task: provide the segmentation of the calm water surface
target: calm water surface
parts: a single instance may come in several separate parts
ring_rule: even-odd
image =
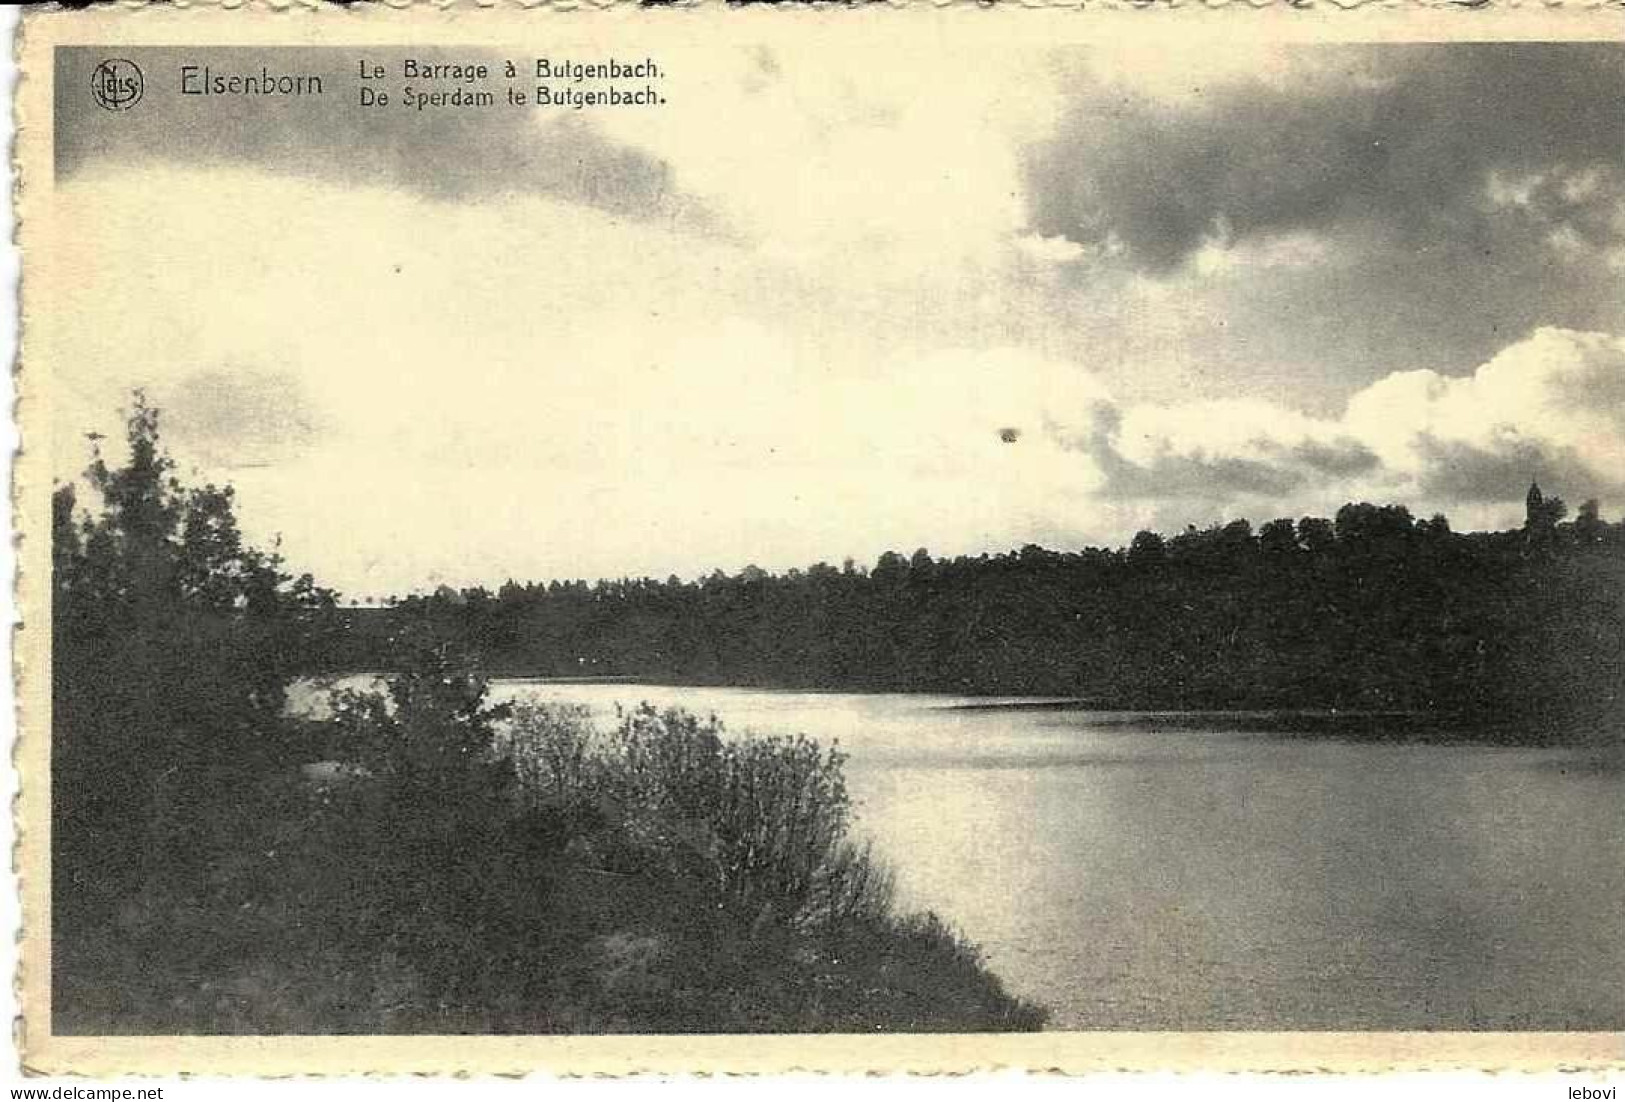
[[[1594,751],[1356,742],[1184,726],[1175,730],[1157,719],[1053,709],[966,709],[962,698],[521,682],[499,683],[493,695],[588,703],[601,716],[642,700],[719,715],[733,730],[806,733],[844,748],[857,825],[895,864],[905,905],[936,910],[976,941],[1010,989],[1051,1008],[1054,1029],[1620,1029],[1625,1017],[1625,768]]]

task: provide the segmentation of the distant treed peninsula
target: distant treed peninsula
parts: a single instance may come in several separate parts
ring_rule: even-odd
[[[1609,523],[1589,500],[1568,520],[1566,505],[1531,485],[1525,526],[1504,532],[1453,533],[1445,517],[1415,520],[1404,506],[1353,503],[1329,518],[1276,519],[1255,530],[1247,519],[1167,537],[1142,530],[1124,550],[1055,551],[1031,545],[1009,553],[947,559],[887,552],[869,569],[848,562],[774,574],[752,567],[700,579],[561,581],[451,590],[341,610],[325,660],[336,669],[379,665],[392,634],[425,629],[476,654],[485,668],[511,675],[621,677],[703,684],[1072,696],[1104,708],[1334,709],[1517,719],[1525,739],[1549,731],[1600,728],[1620,716],[1625,676],[1625,522]]]

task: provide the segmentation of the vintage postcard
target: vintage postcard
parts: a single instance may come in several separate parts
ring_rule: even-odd
[[[1625,1059],[1625,56],[1619,8],[738,8],[120,8],[29,12],[21,30],[17,149],[23,309],[19,475],[24,1063],[40,1073],[1067,1071],[1106,1069],[1620,1068]]]

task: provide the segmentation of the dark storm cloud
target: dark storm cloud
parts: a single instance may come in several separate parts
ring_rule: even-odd
[[[1294,443],[1259,438],[1251,442],[1249,456],[1225,455],[1170,450],[1156,454],[1149,462],[1137,462],[1126,457],[1117,444],[1123,415],[1115,406],[1103,405],[1096,409],[1091,431],[1081,440],[1064,441],[1064,446],[1090,454],[1105,480],[1099,494],[1112,500],[1221,499],[1235,495],[1280,496],[1342,478],[1373,474],[1381,465],[1379,459],[1364,443],[1345,437],[1326,442],[1305,439]]]
[[[1268,496],[1284,496],[1302,487],[1308,481],[1302,471],[1251,458],[1176,454],[1159,455],[1149,464],[1141,465],[1128,461],[1114,451],[1104,450],[1094,454],[1107,479],[1099,494],[1108,499],[1129,501],[1186,498],[1213,500],[1237,494]]]
[[[1289,453],[1293,459],[1315,472],[1334,477],[1349,477],[1373,472],[1380,464],[1380,459],[1369,447],[1353,439],[1339,439],[1331,442],[1305,440],[1292,447]]]
[[[1625,160],[1625,129],[1619,114],[1625,99],[1625,50],[1610,44],[1393,46],[1305,52],[1304,79],[1284,86],[1252,80],[1211,89],[1185,105],[1159,104],[1080,77],[1070,112],[1052,139],[1029,150],[1025,167],[1032,230],[1089,246],[1115,245],[1130,265],[1152,273],[1172,272],[1212,238],[1239,243],[1304,230],[1352,240],[1354,248],[1493,252],[1500,240],[1494,227],[1507,213],[1486,200],[1492,172],[1514,181],[1559,170],[1567,175],[1600,165],[1604,173],[1585,196],[1550,176],[1535,186],[1536,222],[1521,241],[1563,226],[1579,242],[1596,247],[1622,237],[1612,205],[1625,196],[1616,170]]]
[[[670,221],[690,229],[719,230],[708,210],[680,189],[667,162],[604,138],[579,112],[513,107],[409,109],[400,105],[401,86],[414,83],[420,90],[487,89],[504,98],[503,56],[473,52],[413,49],[409,56],[424,63],[484,62],[495,76],[478,85],[401,79],[402,50],[379,47],[364,59],[384,65],[390,76],[374,83],[358,80],[363,51],[347,48],[213,49],[123,48],[119,53],[142,68],[147,89],[139,102],[125,111],[100,108],[91,93],[91,74],[107,52],[101,49],[58,48],[55,91],[55,167],[61,179],[97,165],[123,166],[156,160],[191,166],[245,165],[268,172],[404,190],[438,200],[463,201],[510,193],[547,195],[638,219]],[[208,67],[214,74],[305,74],[321,78],[322,95],[181,95],[182,66]],[[362,85],[388,93],[389,105],[364,108],[358,102]],[[515,85],[528,90],[534,82],[523,76],[528,59],[514,58],[522,74]]]
[[[1423,433],[1413,441],[1421,464],[1417,490],[1430,498],[1479,503],[1506,501],[1512,488],[1523,487],[1532,479],[1571,496],[1571,506],[1588,497],[1614,496],[1625,489],[1625,472],[1596,470],[1585,462],[1573,448],[1508,434],[1488,447],[1455,440],[1444,441]]]

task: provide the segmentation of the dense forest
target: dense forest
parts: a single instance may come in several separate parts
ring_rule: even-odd
[[[128,418],[129,459],[117,466],[96,455],[81,487],[59,486],[53,500],[51,947],[53,1029],[57,1034],[692,1032],[1038,1029],[1045,1012],[1008,995],[971,946],[937,916],[894,909],[889,868],[850,838],[842,755],[802,738],[736,736],[684,712],[636,709],[602,730],[581,709],[492,705],[480,666],[435,633],[402,631],[372,655],[391,670],[386,691],[338,691],[321,720],[289,715],[287,689],[345,637],[334,594],[243,540],[230,487],[183,485],[160,443],[158,414],[138,399]]]
[[[1103,707],[1297,709],[1416,713],[1481,721],[1492,716],[1522,725],[1523,735],[1558,737],[1618,727],[1625,701],[1625,523],[1607,523],[1588,500],[1571,520],[1561,499],[1530,495],[1526,526],[1506,532],[1456,534],[1442,515],[1416,521],[1404,506],[1348,503],[1331,518],[1276,519],[1256,530],[1245,520],[1166,537],[1142,530],[1124,550],[1054,551],[1031,545],[1007,554],[938,559],[926,552],[884,554],[871,569],[823,564],[777,576],[752,567],[695,581],[635,579],[518,584],[409,597],[382,609],[345,609],[324,660],[338,668],[379,668],[382,642],[410,626],[478,652],[486,669],[530,677],[618,676],[667,682],[837,689],[1064,695]]]

